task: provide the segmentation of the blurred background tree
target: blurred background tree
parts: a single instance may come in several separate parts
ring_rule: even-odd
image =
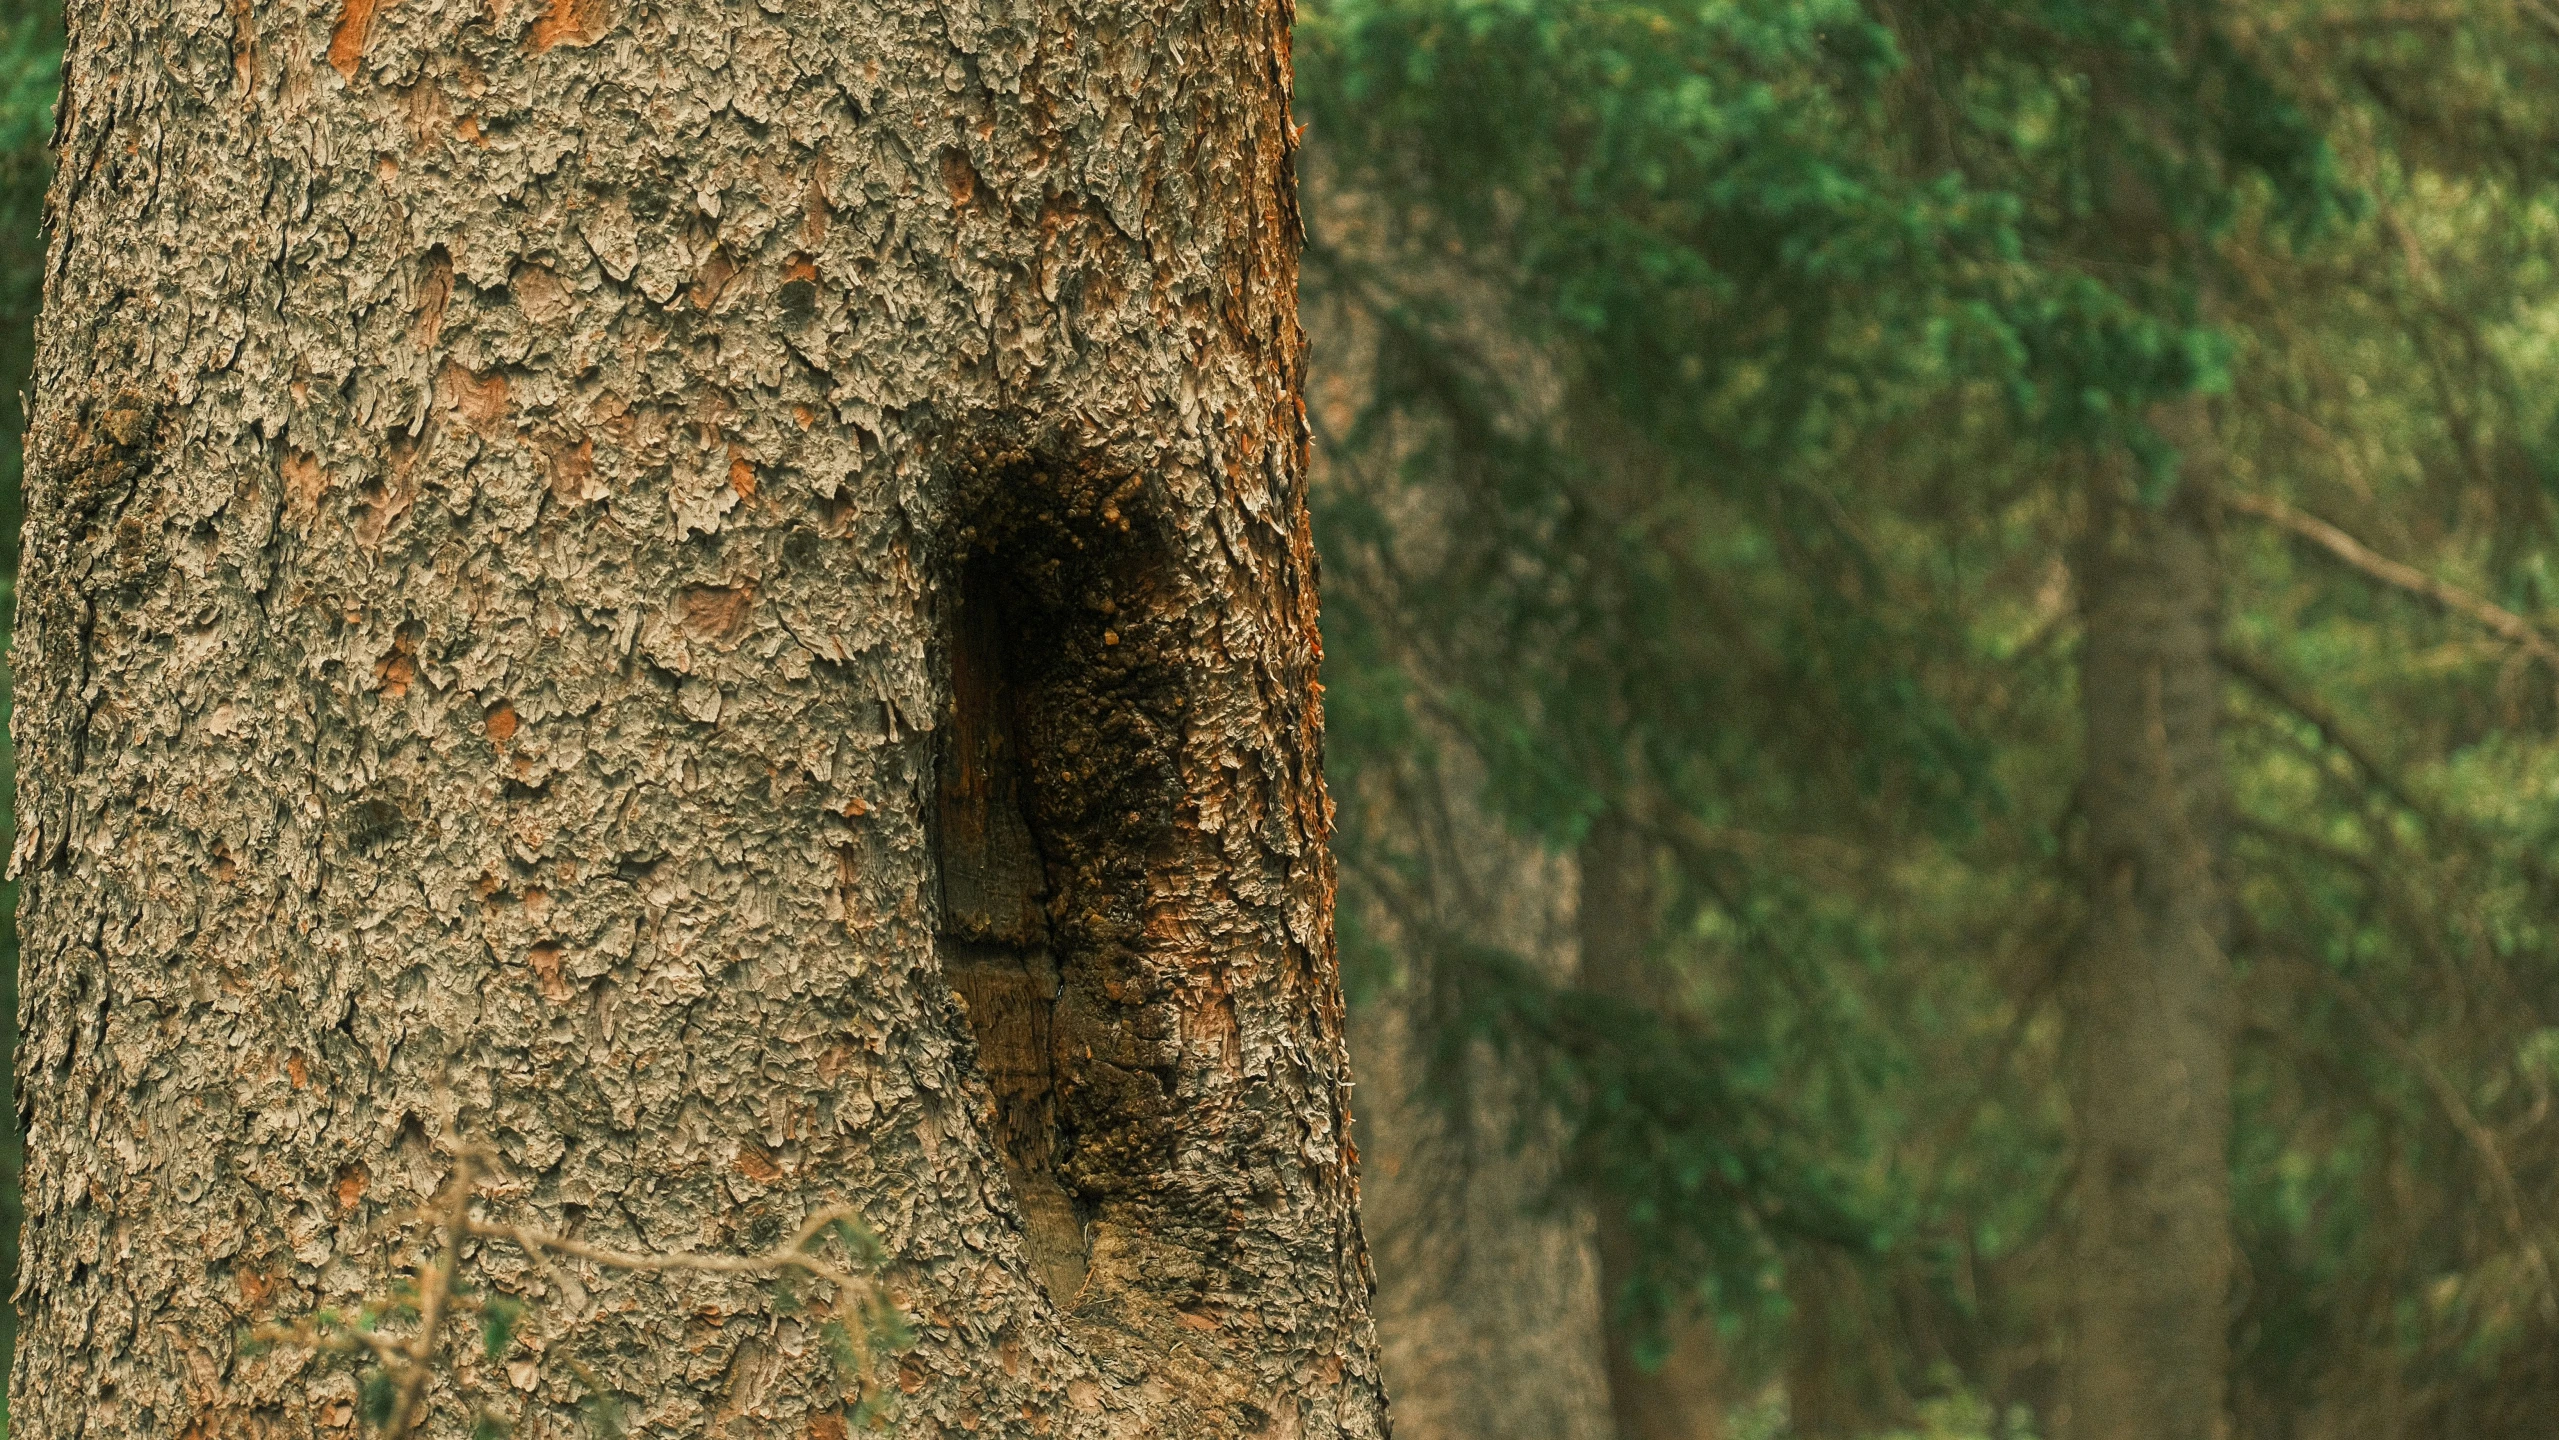
[[[1334,748],[1353,959],[1409,1027],[1409,1091],[1480,1130],[1488,1103],[1552,1118],[1570,1137],[1541,1233],[1591,1253],[1612,1428],[1629,1439],[1757,1426],[1826,1437],[1960,1426],[2012,1433],[2265,1435],[2522,1433],[2551,1402],[2543,804],[2550,750],[2547,554],[2548,88],[2559,15],[2534,6],[1649,4],[1326,0],[1305,15],[1299,70],[1309,134],[1309,323],[1318,343]],[[1559,856],[1578,963],[1505,953],[1467,867],[1514,836]],[[1546,1082],[1532,1099],[1473,1083],[1487,1053]],[[1445,1266],[1384,1283],[1465,1290],[1482,1279]]]
[[[41,296],[44,239],[40,226],[45,189],[50,177],[49,142],[63,39],[61,10],[45,0],[8,0],[0,5],[0,642],[12,617],[22,514],[20,504],[25,389],[32,364],[33,324]],[[0,1120],[0,1283],[14,1290],[22,1209],[19,1194],[20,1129],[13,1081],[10,1102]],[[17,996],[16,884],[0,884],[0,1050],[14,1076]],[[13,835],[14,769],[0,746],[0,830]],[[16,1327],[14,1307],[0,1307],[0,1356],[13,1352]],[[8,678],[0,665],[0,716],[8,711]],[[0,1436],[5,1436],[6,1406],[0,1399]]]
[[[2559,929],[2559,572],[2559,207],[2559,10],[2535,0],[2041,0],[2001,7],[1849,0],[1305,0],[1299,45],[1331,735],[1382,1315],[1404,1434],[1544,1438],[2232,1435],[2248,1440],[2539,1436],[2559,1407]],[[37,296],[59,13],[0,6],[0,553],[14,575],[20,399]],[[0,1154],[0,1266],[15,1266],[15,1139]]]

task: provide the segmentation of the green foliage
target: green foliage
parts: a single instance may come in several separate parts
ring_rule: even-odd
[[[619,1440],[626,1432],[625,1419],[626,1401],[597,1376],[589,1366],[573,1361],[567,1367],[581,1387],[578,1409],[583,1426],[595,1440]]]
[[[1892,1356],[1903,1397],[1878,1434],[2023,1437],[2017,1374],[2049,1373],[2056,1193],[2068,1163],[2052,997],[2071,941],[2079,850],[2067,549],[2076,481],[2101,454],[2131,454],[2158,495],[2179,472],[2147,417],[2165,399],[2214,396],[2224,486],[2297,504],[2543,628],[2559,602],[2559,215],[2548,187],[2559,146],[2559,48],[2542,6],[2046,1],[2004,6],[1814,0],[1310,0],[1298,58],[1310,134],[1308,316],[1322,342],[1358,349],[1347,392],[1321,404],[1330,778],[1342,803],[1343,949],[1360,999],[1398,998],[1432,1021],[1441,1071],[1489,1040],[1568,1106],[1577,1176],[1620,1201],[1659,1268],[1625,1303],[1653,1317],[1696,1299],[1762,1333],[1787,1325],[1806,1250],[1846,1257],[1877,1299],[1854,1316]],[[2557,679],[2465,621],[2273,533],[2231,522],[2229,643],[2267,674],[2229,696],[2233,874],[2244,1001],[2231,1179],[2247,1284],[2236,1329],[2241,1434],[2366,1383],[2421,1397],[2402,1434],[2525,1434],[2559,1397],[2529,1252],[2552,1227],[2559,1150],[2541,1117],[2559,1080]],[[1662,856],[1653,956],[1670,1004],[1584,994],[1481,937],[1431,798],[1455,788],[1537,843],[1569,850],[1601,814],[1638,815]],[[0,555],[10,570],[60,21],[41,3],[0,11]],[[820,1325],[838,1382],[913,1338],[885,1303]],[[515,1300],[480,1298],[481,1346],[496,1360],[528,1321]],[[415,1293],[313,1322],[323,1330],[413,1321]],[[587,1428],[619,1434],[624,1402],[579,1367]],[[0,1268],[15,1269],[15,1134],[0,1195]],[[0,896],[0,971],[14,1012],[14,888]],[[847,1221],[832,1236],[862,1266],[882,1262],[877,1237]],[[886,1427],[891,1395],[863,1394],[849,1423]],[[392,1399],[376,1370],[361,1391],[376,1426]],[[776,1314],[809,1311],[796,1283],[773,1284]]]
[[[41,293],[44,241],[40,226],[44,193],[52,172],[48,141],[60,75],[63,34],[60,7],[43,0],[13,0],[0,6],[0,572],[14,579],[21,514],[19,497],[25,417],[21,400],[32,363],[32,328]]]
[[[14,587],[21,515],[22,438],[25,422],[21,399],[32,362],[33,323],[41,288],[43,241],[39,221],[51,164],[46,144],[59,77],[62,36],[60,9],[44,0],[18,0],[0,7],[0,646],[5,644],[15,605]],[[0,1123],[0,1289],[14,1288],[23,1211],[20,1198],[21,1144],[13,1100]],[[16,928],[17,886],[0,883],[0,1070],[14,1075],[17,957]],[[14,835],[14,766],[0,755],[0,844]],[[0,1365],[14,1347],[15,1310],[0,1306]],[[0,719],[5,719],[9,705],[6,667],[0,664]],[[0,1409],[0,1435],[5,1435],[5,1411]]]
[[[848,1259],[858,1268],[873,1269],[889,1263],[889,1252],[874,1230],[858,1220],[847,1216],[830,1221],[814,1239],[832,1239],[842,1247]]]
[[[2080,868],[2070,548],[2082,481],[2127,456],[2154,500],[2192,466],[2216,490],[2297,504],[2548,633],[2559,507],[2559,316],[2551,254],[2559,23],[2537,7],[2057,0],[1998,7],[1746,0],[1695,7],[1588,0],[1326,0],[1306,8],[1299,70],[1310,131],[1308,317],[1342,381],[1318,399],[1329,709],[1354,993],[1402,1005],[1444,1037],[1437,1077],[1456,1100],[1464,1047],[1490,1037],[1536,1065],[1575,1126],[1577,1177],[1623,1206],[1661,1268],[1629,1301],[1650,1314],[1700,1294],[1729,1319],[1769,1320],[1805,1243],[1853,1260],[1899,1395],[1873,1427],[1988,1434],[1989,1419],[1929,1414],[1911,1395],[1978,1393],[2005,1417],[2004,1375],[2045,1372],[2064,1279],[2050,1258],[2067,1155],[2061,1037],[2049,1008],[2074,945]],[[2559,674],[2371,569],[2233,517],[2228,645],[2250,668],[2228,698],[2232,875],[2243,998],[2231,1194],[2249,1285],[2235,1335],[2241,1431],[2364,1384],[2419,1386],[2432,1435],[2558,1398],[2544,1260],[2559,1148],[2543,1138],[2552,1022]],[[1485,942],[1458,797],[1558,850],[1605,812],[1636,816],[1664,866],[1652,957],[1667,998],[1615,1012]],[[2179,457],[2149,425],[2162,402],[2208,400],[2212,453]]]
[[[524,1302],[513,1297],[493,1295],[484,1300],[480,1307],[484,1356],[492,1362],[502,1359],[513,1342],[516,1327],[526,1308]]]
[[[387,1429],[393,1420],[400,1389],[398,1379],[386,1369],[377,1368],[367,1371],[360,1382],[358,1412],[364,1424],[376,1431]]]

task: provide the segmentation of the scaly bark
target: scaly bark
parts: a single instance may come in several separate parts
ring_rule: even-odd
[[[241,1330],[382,1290],[376,1223],[436,1192],[449,1126],[495,1147],[484,1211],[622,1250],[759,1249],[837,1201],[880,1230],[919,1338],[898,1369],[903,1434],[1374,1436],[1384,1432],[1351,1167],[1316,700],[1313,566],[1304,510],[1285,3],[764,6],[603,0],[74,5],[31,445],[19,666],[28,1226],[12,1421],[21,1436],[343,1434],[354,1382],[289,1350],[244,1354]],[[475,1403],[557,1435],[576,1393],[534,1346],[630,1397],[642,1433],[842,1435],[816,1336],[745,1281],[640,1275],[587,1303],[494,1252],[488,1282],[536,1298],[513,1357],[458,1356],[425,1431],[458,1435]]]
[[[2085,635],[2082,661],[2089,922],[2068,992],[2078,1146],[2073,1254],[2075,1333],[2065,1391],[2072,1440],[2207,1440],[2223,1434],[2231,1251],[2227,1159],[2231,1074],[2232,1005],[2218,858],[2226,799],[2216,735],[2220,693],[2213,655],[2221,587],[2206,482],[2212,455],[2203,401],[2168,408],[2162,420],[2183,450],[2186,480],[2164,505],[2134,499],[2124,474],[2103,475],[2092,489],[2090,527],[2079,565]]]
[[[1626,1229],[1620,1204],[1602,1196],[1597,1208],[1606,1362],[1611,1403],[1620,1440],[1719,1440],[1725,1429],[1715,1342],[1710,1323],[1701,1315],[1681,1312],[1670,1317],[1658,1365],[1643,1364],[1639,1337],[1621,1311],[1621,1299],[1643,1275],[1649,1260]],[[1613,813],[1597,820],[1579,851],[1582,984],[1592,992],[1632,1004],[1658,1006],[1667,999],[1645,964],[1656,912],[1651,851],[1638,829]]]

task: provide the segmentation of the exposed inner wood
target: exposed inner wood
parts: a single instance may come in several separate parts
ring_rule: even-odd
[[[1031,1258],[1056,1303],[1069,1305],[1082,1287],[1090,1255],[1082,1215],[1057,1176],[1059,1139],[1054,1026],[1060,983],[1043,904],[1047,889],[1044,860],[1027,821],[1014,690],[1006,681],[1004,611],[989,580],[992,560],[979,560],[963,575],[949,620],[952,711],[938,765],[937,846],[942,897],[941,955],[946,976],[966,1005],[983,1075],[994,1095],[998,1142],[1021,1214]]]

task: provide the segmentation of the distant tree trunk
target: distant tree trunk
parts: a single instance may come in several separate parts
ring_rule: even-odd
[[[1659,1365],[1642,1364],[1639,1335],[1626,1321],[1620,1301],[1652,1262],[1626,1230],[1622,1205],[1603,1197],[1598,1206],[1603,1315],[1611,1404],[1620,1440],[1719,1440],[1724,1430],[1719,1364],[1711,1325],[1704,1316],[1682,1311],[1670,1320]],[[1580,850],[1580,930],[1583,985],[1594,993],[1635,1004],[1658,1006],[1667,1000],[1645,963],[1656,912],[1652,854],[1641,833],[1622,817],[1611,813],[1596,821]]]
[[[11,1420],[20,1436],[349,1434],[356,1388],[343,1363],[243,1348],[243,1329],[386,1293],[401,1263],[379,1228],[440,1185],[458,1134],[496,1151],[482,1212],[637,1251],[762,1248],[830,1202],[856,1207],[881,1234],[918,1339],[897,1367],[901,1435],[1382,1436],[1384,1429],[1349,1153],[1304,505],[1286,4],[870,5],[344,0],[342,4],[74,5],[31,450],[19,651],[28,1231]],[[426,1432],[460,1436],[483,1405],[525,1433],[570,1434],[581,1386],[620,1392],[639,1434],[844,1436],[819,1336],[746,1280],[639,1276],[566,1287],[490,1248],[486,1282],[535,1301],[512,1352],[459,1342]]]
[[[1908,1405],[1892,1372],[1892,1361],[1871,1318],[1866,1287],[1856,1267],[1838,1250],[1806,1244],[1790,1247],[1786,1256],[1786,1290],[1790,1308],[1785,1383],[1788,1432],[1796,1440],[1860,1440],[1890,1431],[1910,1419]]]
[[[2187,478],[2163,505],[2135,499],[2125,474],[2103,475],[2092,489],[2090,527],[2079,565],[2085,632],[2082,667],[2089,900],[2088,935],[2068,991],[2078,1150],[2073,1258],[2075,1334],[2065,1392],[2071,1440],[2205,1440],[2223,1434],[2230,1253],[2227,1153],[2232,1017],[2218,851],[2226,801],[2216,734],[2220,686],[2214,660],[2221,584],[2206,489],[2211,440],[2202,400],[2169,406],[2161,420],[2183,452]]]
[[[1381,937],[1414,955],[1409,982],[1354,1007],[1350,1034],[1359,1077],[1358,1139],[1363,1171],[1363,1218],[1380,1274],[1374,1302],[1398,1440],[1612,1440],[1601,1348],[1599,1283],[1590,1214],[1562,1187],[1562,1127],[1533,1065],[1469,1034],[1453,1043],[1438,984],[1466,982],[1426,963],[1426,928],[1372,897],[1365,917]],[[1568,984],[1576,967],[1570,861],[1513,834],[1481,804],[1482,778],[1451,743],[1437,765],[1417,764],[1402,793],[1430,798],[1365,824],[1405,823],[1432,859],[1425,892],[1429,924],[1520,957],[1554,984]]]
[[[1351,1032],[1360,1081],[1359,1136],[1363,1167],[1364,1220],[1377,1256],[1379,1285],[1374,1301],[1399,1440],[1609,1440],[1613,1432],[1597,1322],[1601,1300],[1589,1215],[1556,1195],[1559,1161],[1557,1128],[1530,1075],[1482,1045],[1460,1059],[1460,1093],[1431,1095],[1419,1077],[1427,1040],[1389,998],[1355,1008]]]

